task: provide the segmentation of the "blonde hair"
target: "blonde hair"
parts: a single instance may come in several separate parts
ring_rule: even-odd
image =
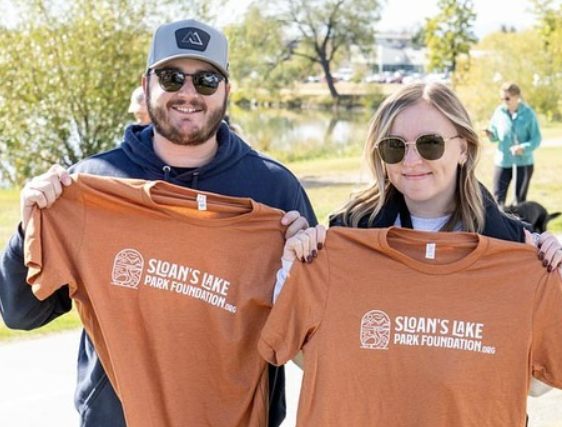
[[[520,87],[516,84],[512,82],[506,82],[501,86],[501,90],[508,93],[513,96],[521,96],[521,91]]]
[[[365,147],[364,154],[370,170],[374,178],[374,182],[369,188],[352,196],[351,200],[335,213],[342,216],[343,225],[357,227],[362,219],[368,215],[368,224],[371,225],[387,200],[390,192],[397,191],[389,181],[384,165],[375,146],[376,142],[388,135],[394,121],[399,113],[418,102],[423,101],[436,108],[454,125],[458,133],[467,143],[467,161],[458,167],[455,207],[448,222],[443,226],[442,231],[452,231],[460,222],[464,231],[481,232],[485,224],[485,211],[481,189],[475,175],[475,170],[480,151],[479,137],[473,128],[468,113],[452,90],[440,83],[406,85],[383,102],[371,120]]]

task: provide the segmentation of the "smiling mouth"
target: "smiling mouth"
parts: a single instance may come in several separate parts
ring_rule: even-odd
[[[431,175],[431,172],[425,172],[427,173],[409,174],[403,174],[404,177],[408,179],[421,179],[423,178]]]
[[[202,111],[202,109],[190,107],[180,106],[173,106],[172,108],[176,111],[177,111],[184,114],[192,114],[197,113]]]

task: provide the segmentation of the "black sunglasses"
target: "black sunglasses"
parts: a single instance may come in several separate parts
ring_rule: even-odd
[[[504,101],[510,101],[511,98],[509,97],[502,97],[501,100]]]
[[[378,151],[381,158],[386,164],[396,164],[401,162],[404,158],[406,154],[406,145],[415,145],[416,149],[420,156],[426,160],[437,160],[443,156],[445,149],[445,143],[453,139],[462,138],[459,134],[445,139],[439,134],[420,135],[414,142],[406,142],[403,138],[392,136],[383,138],[374,145]]]
[[[191,74],[182,72],[181,70],[175,69],[154,69],[153,71],[158,77],[160,87],[165,91],[170,92],[174,92],[179,91],[184,84],[187,77],[191,77],[195,89],[198,94],[208,96],[212,95],[216,92],[221,81],[226,79],[223,75],[208,71],[201,71]]]

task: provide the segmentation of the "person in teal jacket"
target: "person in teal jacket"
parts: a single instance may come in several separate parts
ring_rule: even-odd
[[[534,150],[539,147],[541,140],[541,135],[538,122],[534,112],[521,98],[521,91],[518,85],[511,83],[504,83],[500,91],[502,104],[496,108],[486,133],[492,143],[497,143],[497,149],[495,157],[495,165],[493,189],[494,195],[497,201],[501,206],[505,205],[508,187],[513,179],[515,182],[515,203],[518,204],[525,201],[534,169]]]

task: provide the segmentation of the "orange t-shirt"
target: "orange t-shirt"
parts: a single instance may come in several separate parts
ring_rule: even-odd
[[[295,263],[263,331],[259,346],[261,354],[271,363],[283,364],[302,348],[304,352],[304,376],[298,412],[298,427],[368,426],[373,427],[521,427],[525,426],[526,398],[531,375],[554,387],[562,388],[562,281],[558,272],[548,273],[537,259],[535,248],[518,243],[506,242],[469,233],[430,233],[396,228],[362,230],[336,227],[329,230],[325,248],[311,264]]]
[[[28,281],[39,299],[44,299],[66,284],[109,377],[123,404],[128,427],[179,427],[204,426],[241,427],[266,426],[268,411],[268,384],[267,365],[257,352],[259,334],[270,311],[275,278],[284,244],[284,230],[280,223],[282,212],[247,199],[221,196],[178,187],[167,183],[105,178],[79,174],[50,209],[35,210],[26,234],[25,261],[29,268]]]

